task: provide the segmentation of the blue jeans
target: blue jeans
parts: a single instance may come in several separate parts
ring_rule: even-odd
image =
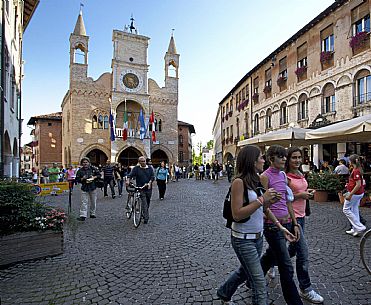
[[[242,239],[236,238],[232,236],[231,238],[231,242],[235,252],[241,264],[239,268],[232,273],[224,284],[217,291],[218,296],[225,301],[229,301],[239,286],[244,283],[249,279],[252,291],[252,304],[257,305],[267,305],[267,299],[266,284],[262,268],[261,269],[260,258],[262,252],[263,242],[263,237],[256,240]]]
[[[269,269],[273,266],[275,261],[277,263],[280,275],[280,279],[283,295],[285,300],[288,305],[303,305],[303,304],[297,290],[293,277],[294,272],[284,235],[274,224],[264,224],[264,235],[267,241],[269,246],[265,253],[261,259],[261,263],[264,274],[265,275]],[[283,225],[291,232],[291,223],[285,224]]]
[[[290,244],[288,248],[289,253],[291,258],[296,255],[296,271],[300,289],[306,292],[311,291],[311,283],[309,273],[309,259],[308,248],[306,240],[304,234],[305,221],[305,217],[298,217],[297,220],[298,224],[300,224],[300,237],[299,241]]]

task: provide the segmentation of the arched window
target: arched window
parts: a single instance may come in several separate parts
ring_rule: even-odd
[[[271,129],[272,127],[272,112],[270,108],[269,108],[266,113],[266,129]]]
[[[321,111],[322,114],[333,112],[335,112],[336,111],[335,106],[335,89],[333,84],[331,83],[330,83],[326,85],[325,86],[323,90],[323,95]]]
[[[183,135],[179,135],[179,139],[177,140],[179,140],[179,144],[182,145],[183,145]]]
[[[236,136],[239,141],[240,135],[239,120],[239,119],[238,117],[236,120],[236,129],[237,131]]]
[[[98,129],[103,129],[103,119],[102,115],[99,115],[98,118]]]
[[[104,117],[104,127],[102,128],[106,129],[109,129],[109,119],[107,115],[105,116]]]
[[[288,117],[287,104],[288,103],[284,102],[281,104],[280,111],[280,125],[283,125],[288,123]]]
[[[79,44],[75,47],[74,52],[74,63],[82,64],[86,64],[86,55],[84,46],[81,44]]]
[[[257,113],[254,118],[254,135],[257,135],[259,132],[259,116]]]
[[[365,103],[371,101],[371,76],[369,71],[367,70],[363,70],[358,73],[356,81],[356,96],[354,100],[354,106]]]
[[[161,132],[162,132],[162,121],[163,120],[159,119],[158,124],[158,131]]]
[[[298,120],[302,120],[308,118],[308,99],[307,95],[303,93],[303,94],[300,95],[298,102]]]
[[[249,134],[249,116],[247,111],[246,110],[244,119],[245,123],[245,138],[247,138]]]
[[[98,127],[98,120],[96,115],[94,115],[92,119],[92,127],[93,129],[97,129]]]

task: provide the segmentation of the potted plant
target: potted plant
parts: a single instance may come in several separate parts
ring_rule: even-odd
[[[322,51],[320,54],[320,62],[323,64],[327,63],[332,59],[333,53],[334,52],[328,51]]]
[[[285,77],[282,76],[278,77],[277,81],[277,85],[280,87],[284,86],[285,82],[286,84],[287,78]]]
[[[266,85],[263,90],[264,93],[266,94],[270,93],[272,88],[270,87],[272,86]]]
[[[298,67],[295,71],[295,73],[299,79],[302,75],[303,76],[307,69],[307,66],[301,66],[303,67]]]
[[[56,255],[63,253],[63,228],[66,218],[64,211],[36,202],[35,196],[32,192],[32,185],[28,184],[13,182],[0,182],[0,265],[7,265],[22,261]]]
[[[314,193],[314,200],[317,202],[326,202],[328,198],[328,193],[336,193],[341,190],[343,186],[339,177],[339,176],[334,174],[325,172],[326,173],[310,173],[307,178],[308,182],[308,188],[313,189],[317,192]]]
[[[352,49],[356,49],[362,47],[367,43],[368,39],[368,33],[364,31],[357,33],[353,36],[351,38],[349,44]]]

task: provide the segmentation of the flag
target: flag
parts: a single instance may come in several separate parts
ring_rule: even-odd
[[[115,141],[115,137],[114,124],[114,119],[112,113],[112,111],[110,111],[110,115],[109,119],[110,123],[110,139],[111,141]]]
[[[123,122],[123,131],[122,136],[124,141],[127,140],[128,132],[128,119],[126,105],[126,98],[125,101],[125,108]]]
[[[139,117],[140,129],[140,139],[143,140],[144,138],[146,133],[146,129],[144,119],[143,112],[141,108]]]
[[[156,141],[155,126],[155,119],[153,109],[149,119],[149,123],[150,123],[152,127],[151,130],[152,128],[152,133],[151,138],[152,136],[152,141],[154,142]]]

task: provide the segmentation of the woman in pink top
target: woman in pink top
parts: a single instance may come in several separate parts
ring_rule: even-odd
[[[309,273],[309,261],[308,248],[304,234],[305,218],[305,212],[306,200],[310,198],[313,194],[313,190],[308,190],[308,184],[303,174],[300,169],[302,162],[302,151],[297,147],[288,148],[286,166],[286,170],[289,186],[292,190],[294,194],[294,200],[292,204],[296,220],[299,225],[300,233],[300,239],[295,242],[290,243],[289,250],[290,257],[296,256],[296,271],[300,289],[299,293],[301,297],[312,303],[319,304],[325,299],[312,289]]]
[[[70,187],[72,191],[74,183],[76,176],[76,172],[72,165],[70,165],[66,172],[66,179],[69,183],[70,181]]]

